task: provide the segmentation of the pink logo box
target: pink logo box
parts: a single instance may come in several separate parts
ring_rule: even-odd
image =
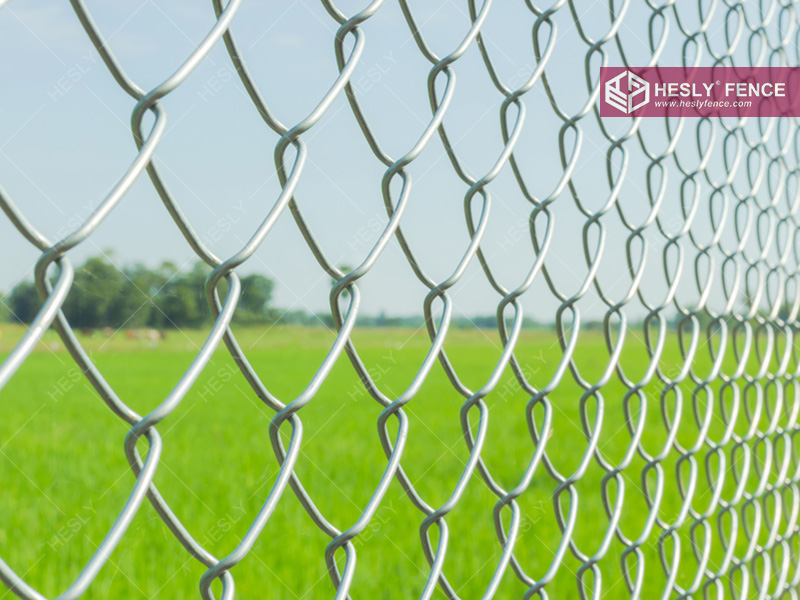
[[[800,116],[800,68],[780,67],[697,67],[693,68],[673,67],[602,67],[599,104],[601,117],[662,117],[666,116],[707,117],[763,117]]]

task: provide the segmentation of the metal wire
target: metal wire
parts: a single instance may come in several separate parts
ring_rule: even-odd
[[[419,53],[431,64],[427,81],[431,114],[416,142],[399,158],[386,154],[363,111],[352,80],[367,43],[362,28],[382,7],[385,0],[375,0],[353,15],[346,15],[330,0],[320,0],[338,27],[334,40],[338,77],[304,120],[285,125],[273,113],[240,54],[231,26],[242,0],[212,0],[217,22],[182,65],[160,85],[145,91],[126,74],[82,0],[70,0],[75,13],[115,81],[135,102],[130,119],[138,154],[114,188],[74,233],[53,242],[36,230],[1,188],[0,206],[18,231],[42,253],[36,266],[36,283],[45,302],[29,330],[0,367],[0,388],[14,376],[45,331],[52,325],[97,393],[129,429],[123,448],[136,479],[125,506],[80,575],[58,598],[78,598],[90,587],[146,498],[186,551],[207,568],[199,584],[203,599],[212,599],[211,583],[221,579],[223,599],[234,598],[234,567],[245,559],[289,487],[317,527],[331,538],[324,557],[337,598],[348,598],[357,562],[354,540],[367,528],[395,479],[420,513],[422,549],[431,569],[420,598],[429,599],[437,587],[449,598],[459,598],[445,571],[449,535],[447,520],[476,473],[497,499],[493,514],[500,551],[483,598],[492,598],[509,570],[528,588],[524,598],[545,597],[568,552],[578,560],[577,587],[582,599],[604,595],[599,565],[617,540],[625,548],[618,557],[629,597],[641,597],[646,572],[643,545],[657,539],[661,563],[646,566],[664,573],[663,597],[799,598],[798,529],[800,465],[796,451],[800,392],[794,337],[800,301],[798,290],[798,131],[796,119],[784,119],[780,126],[759,121],[759,137],[748,134],[747,120],[667,119],[665,143],[658,149],[643,131],[642,119],[627,121],[625,132],[615,135],[596,109],[600,66],[609,64],[609,49],[616,48],[627,66],[661,65],[666,47],[694,47],[693,65],[708,51],[714,65],[733,66],[736,50],[748,45],[751,65],[798,66],[798,6],[788,1],[758,2],[758,21],[742,2],[711,0],[693,5],[647,0],[650,56],[626,57],[619,32],[626,22],[630,0],[609,4],[610,24],[601,37],[590,37],[574,0],[558,0],[545,8],[525,0],[531,14],[534,67],[521,85],[511,86],[500,77],[483,36],[493,0],[466,2],[472,24],[449,54],[439,57],[429,45],[407,0],[397,0]],[[74,277],[68,253],[88,238],[118,205],[144,170],[192,251],[213,268],[205,289],[216,319],[205,343],[170,395],[148,415],[139,415],[120,398],[80,344],[61,309]],[[151,158],[165,134],[165,111],[160,101],[179,87],[221,39],[255,110],[280,138],[273,151],[281,190],[253,236],[231,257],[217,257],[198,236]],[[269,434],[280,472],[262,507],[234,552],[219,559],[194,539],[153,483],[163,444],[156,427],[179,405],[222,341],[254,392],[274,413]],[[275,397],[253,368],[229,326],[242,290],[235,270],[251,258],[287,208],[321,268],[336,281],[329,298],[338,336],[303,393],[288,401]],[[311,401],[344,351],[369,395],[383,407],[377,425],[387,465],[359,519],[341,531],[317,507],[295,471],[304,433],[299,413]],[[307,161],[305,137],[343,94],[375,158],[385,166],[381,186],[387,219],[378,239],[356,267],[346,274],[327,257],[309,227],[295,193]],[[351,338],[361,302],[359,284],[394,239],[420,282],[429,290],[422,306],[431,346],[408,389],[395,397],[381,391]],[[402,229],[403,215],[413,199],[409,167],[436,137],[441,141],[454,172],[465,183],[464,210],[470,242],[449,276],[439,282],[425,273]],[[437,362],[462,397],[461,424],[469,457],[446,503],[428,505],[402,468],[410,422],[403,409],[417,394]],[[451,291],[475,260],[497,295],[498,332],[503,350],[488,380],[476,391],[465,386],[443,348],[454,318]],[[474,45],[501,100],[500,121],[503,146],[486,173],[469,173],[456,154],[445,119],[455,92],[455,65]],[[503,170],[510,171],[531,208],[527,220],[535,257],[523,281],[508,289],[499,282],[483,244],[493,198],[489,186]],[[502,488],[482,458],[490,409],[485,401],[508,367],[530,399],[526,407],[531,459],[514,488]],[[559,303],[554,320],[563,357],[549,381],[534,385],[515,351],[523,324],[522,296],[541,278]],[[531,191],[529,171],[514,153],[526,122],[526,95],[536,88],[545,93],[560,124],[558,151],[562,171],[550,194],[538,196]],[[554,481],[553,508],[562,536],[546,570],[533,577],[516,556],[522,512],[517,500],[543,471]],[[554,411],[551,394],[569,378],[582,389],[580,416],[585,436],[580,463],[571,473],[561,473],[548,454]],[[584,218],[582,238],[587,274],[576,291],[559,290],[548,258],[557,230],[553,206],[571,200]],[[585,98],[578,112],[566,113],[547,76],[559,53],[577,51],[560,45],[557,21],[567,18],[585,46]],[[599,379],[587,380],[574,359],[581,328],[580,300],[593,289],[605,305],[604,332],[609,358]],[[575,183],[586,122],[594,120],[607,142],[608,190],[592,189],[604,200],[593,210]],[[593,548],[579,548],[575,538],[580,481],[593,461],[606,473],[593,501],[603,504],[608,519]],[[627,390],[622,400],[630,439],[622,460],[612,464],[599,447],[605,412],[604,388],[615,376]],[[614,298],[598,277],[608,233],[605,217],[615,210],[625,228],[628,290]],[[628,333],[626,307],[636,299],[647,309],[644,327],[649,363],[644,373],[634,380],[619,359]],[[644,460],[641,490],[649,510],[642,529],[629,538],[620,526],[627,475],[636,456]],[[619,199],[633,150],[647,158],[646,217],[633,222]],[[650,455],[644,446],[647,387],[657,386],[666,441],[658,453]],[[698,567],[686,587],[678,584],[681,533],[689,530]],[[0,559],[0,579],[21,599],[45,598]],[[679,368],[665,373],[661,362],[670,329],[678,330],[682,361]],[[666,292],[657,300],[642,282],[647,263],[663,265]],[[700,432],[691,447],[677,441],[681,411],[693,411]],[[671,521],[660,512],[666,486],[677,487],[682,501]],[[699,160],[694,166],[676,150],[680,139],[696,135]],[[685,307],[677,297],[680,284],[695,279],[699,302]],[[708,166],[713,155],[725,161],[726,177],[715,181]],[[701,461],[706,467],[710,496],[696,498]],[[718,52],[708,32],[725,26],[727,47]],[[664,204],[680,205],[677,227],[667,226]],[[679,199],[667,194],[667,171],[681,180]],[[724,549],[724,558],[714,571],[708,565],[713,544]],[[711,370],[699,373],[698,356],[704,347],[711,353]],[[714,289],[724,297],[725,310],[713,312],[708,299]],[[710,232],[693,226],[704,207],[709,206]],[[726,425],[719,440],[710,435],[712,417]],[[664,472],[667,459],[678,458],[674,478]],[[723,356],[734,354],[736,369],[725,371]],[[699,15],[695,29],[688,26],[687,7]],[[743,190],[736,173],[746,169],[749,186]],[[148,440],[145,457],[136,449],[139,438]],[[228,282],[224,300],[216,292],[222,279]],[[147,131],[142,124],[147,112],[155,118]],[[57,274],[54,285],[46,274],[53,264]],[[288,446],[283,443],[281,428],[290,431]],[[344,552],[342,571],[335,557]],[[739,430],[743,414],[750,426]],[[736,542],[746,538],[743,554]],[[683,394],[691,386],[691,403]]]

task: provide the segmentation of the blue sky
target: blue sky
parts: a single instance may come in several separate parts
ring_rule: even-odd
[[[52,238],[64,237],[89,215],[137,154],[128,122],[135,102],[114,82],[66,1],[16,0],[0,9],[0,77],[0,182],[27,217]],[[233,254],[249,236],[280,194],[272,153],[278,138],[260,119],[220,43],[185,83],[163,100],[169,127],[155,159],[183,210],[209,246],[222,256]],[[379,187],[385,168],[371,153],[343,95],[306,135],[310,155],[297,192],[297,201],[327,254],[339,264],[358,265],[377,238],[387,219]],[[337,76],[334,49],[335,23],[317,2],[245,2],[231,26],[250,70],[275,114],[286,124],[295,124],[310,112]],[[365,112],[383,148],[394,158],[411,149],[431,116],[425,82],[431,66],[418,49],[396,3],[388,2],[363,26],[367,48],[352,79]],[[144,89],[154,88],[184,60],[215,22],[211,2],[88,1],[89,9],[126,72]],[[449,276],[469,242],[462,205],[468,188],[456,175],[436,137],[409,169],[415,183],[403,227],[424,269],[437,282]],[[120,266],[140,262],[153,266],[166,259],[187,267],[196,260],[144,174],[94,235],[69,254],[76,263],[104,251]],[[493,87],[475,44],[455,66],[457,91],[444,122],[459,157],[473,177],[487,172],[501,152],[500,109],[503,96]],[[256,255],[241,268],[241,273],[260,272],[276,280],[275,304],[288,310],[327,311],[330,280],[314,260],[287,210]],[[525,224],[531,209],[506,166],[490,187],[493,197],[490,223],[483,246],[500,281],[511,289],[521,282],[535,257]],[[557,143],[560,125],[540,81],[524,98],[528,114],[516,154],[531,191],[541,198],[551,193],[562,172]],[[495,1],[483,33],[497,73],[510,87],[519,86],[536,66],[531,30],[536,18],[523,3]],[[395,241],[361,283],[364,314],[420,314],[426,289],[414,276]],[[588,99],[583,67],[588,47],[580,38],[567,6],[555,15],[557,42],[547,72],[561,111],[575,115]],[[576,292],[587,271],[580,234],[585,220],[567,189],[552,205],[558,231],[546,263],[557,286],[566,296]],[[580,122],[585,135],[573,183],[585,208],[594,212],[609,198],[605,159],[609,146],[592,113]],[[440,56],[455,49],[470,25],[465,2],[411,2],[423,35]],[[627,232],[614,210],[602,217],[609,237],[598,278],[611,295],[621,297],[630,283],[624,256]],[[38,253],[0,217],[0,290],[31,276]],[[629,141],[629,172],[618,204],[634,224],[648,214],[646,159],[636,138]],[[457,315],[493,314],[499,299],[474,261],[453,292]],[[632,4],[620,33],[627,56],[638,66],[650,56],[647,39],[649,7],[639,2]],[[667,289],[660,264],[663,239],[653,228],[644,287],[655,303]],[[527,316],[549,322],[558,304],[540,276],[523,300]],[[579,19],[588,36],[600,37],[610,25],[607,2],[585,2]],[[661,212],[664,223],[680,223],[681,174],[668,164],[670,191]],[[678,66],[686,39],[668,13],[668,44],[660,64]],[[695,145],[697,122],[689,122],[677,150],[689,164],[700,161]],[[653,149],[666,145],[663,121],[644,123],[641,130]],[[720,8],[708,33],[712,44],[725,47],[725,15]],[[711,233],[707,208],[710,189],[699,191],[705,205],[693,228],[702,237]],[[580,303],[585,316],[600,318],[606,309],[591,291]],[[698,296],[691,275],[693,256],[688,246],[683,302]],[[725,176],[719,133],[709,171],[716,178]],[[685,29],[697,26],[697,7],[689,1],[680,15]],[[607,119],[604,125],[617,135],[631,127],[628,119]],[[339,2],[346,15],[361,9],[362,2]],[[618,49],[608,45],[610,65],[622,64]],[[642,314],[642,308],[633,303],[630,314]],[[747,53],[744,42],[735,55]],[[655,19],[656,34],[664,24]]]

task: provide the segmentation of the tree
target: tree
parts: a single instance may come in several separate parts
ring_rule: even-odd
[[[256,274],[252,274],[241,278],[242,290],[241,295],[235,317],[238,322],[245,323],[253,323],[264,322],[268,320],[269,314],[268,306],[272,296],[273,282],[262,275]]]
[[[199,261],[188,271],[181,271],[173,262],[165,262],[155,269],[150,269],[140,264],[120,270],[105,257],[92,257],[76,270],[73,284],[63,305],[63,309],[72,326],[80,328],[121,327],[132,328],[148,326],[161,328],[198,327],[211,321],[212,313],[206,300],[205,282],[212,268]],[[272,318],[269,306],[272,297],[273,281],[261,275],[254,274],[242,277],[242,293],[235,317],[239,323],[262,323]],[[13,311],[19,321],[29,324],[35,317],[41,305],[34,283],[24,282],[16,286],[3,302],[8,304],[6,311]],[[223,280],[218,291],[223,298],[227,287]]]
[[[126,316],[122,309],[123,305],[122,300],[129,289],[123,274],[119,269],[102,257],[88,258],[85,264],[76,271],[72,287],[63,305],[63,310],[68,320],[73,326],[85,328],[110,326],[117,327],[122,325]]]
[[[21,282],[13,288],[8,300],[8,304],[13,318],[22,323],[29,324],[32,322],[41,306],[41,302],[38,293],[34,284],[30,282]]]
[[[155,326],[157,313],[155,299],[167,282],[167,278],[161,270],[152,270],[140,264],[124,269],[126,281],[126,292],[120,300],[121,309],[127,317],[126,327],[135,328],[147,326]]]
[[[207,274],[211,269],[203,263],[197,262],[190,272],[183,274],[178,272],[174,265],[170,263],[163,263],[160,270],[160,275],[166,280],[154,300],[157,311],[152,314],[153,325],[159,327],[175,328],[186,327],[197,327],[210,320],[211,312],[205,299],[204,285]]]
[[[10,302],[10,297],[0,297],[0,322],[6,322],[14,320],[11,310],[9,302]]]

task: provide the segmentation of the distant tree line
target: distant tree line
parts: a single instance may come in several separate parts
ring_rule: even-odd
[[[76,270],[73,285],[62,307],[72,327],[85,329],[118,328],[150,328],[161,329],[202,327],[213,320],[205,295],[205,281],[211,269],[205,263],[197,262],[188,270],[181,270],[173,262],[164,262],[154,270],[140,264],[120,269],[104,256],[90,258]],[[242,293],[232,321],[238,324],[253,325],[269,323],[313,327],[334,327],[333,317],[328,313],[315,314],[299,310],[279,310],[272,307],[273,282],[262,274],[241,275]],[[26,281],[18,284],[6,295],[0,298],[0,321],[32,323],[42,304],[34,282]],[[376,316],[358,315],[357,325],[363,327],[394,328],[420,328],[425,325],[422,316],[390,316],[382,313]],[[456,329],[497,328],[496,316],[454,317],[450,326]],[[546,327],[526,317],[522,327],[529,329]],[[220,293],[224,296],[225,282],[220,285]]]
[[[190,327],[198,327],[212,321],[212,314],[205,297],[205,281],[211,268],[199,261],[188,271],[181,271],[174,263],[164,262],[154,270],[141,265],[119,269],[104,257],[92,257],[76,270],[73,285],[62,307],[67,318],[75,328],[137,328],[146,327],[162,329]],[[242,293],[234,318],[235,322],[246,324],[266,323],[275,319],[269,305],[273,289],[273,281],[261,275],[252,274],[241,277]],[[3,300],[3,318],[29,324],[34,319],[42,304],[34,283],[25,281],[15,286]]]
[[[368,315],[359,315],[356,322],[359,327],[376,328],[421,328],[425,326],[424,318],[420,316],[390,316],[382,313],[376,316]],[[284,325],[321,326],[334,327],[333,317],[327,313],[310,314],[303,311],[286,311],[276,316],[276,321]],[[450,324],[451,329],[497,329],[497,317],[493,316],[459,317],[453,317]],[[546,329],[547,327],[527,317],[523,317],[522,328],[527,329]],[[511,327],[512,322],[508,319],[507,326]]]

